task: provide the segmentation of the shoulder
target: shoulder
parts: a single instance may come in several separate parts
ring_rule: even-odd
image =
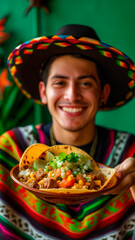
[[[102,145],[102,153],[104,157],[103,158],[104,163],[105,163],[110,166],[113,167],[118,164],[124,159],[128,157],[133,156],[135,147],[135,135],[131,133],[129,133],[125,131],[121,131],[113,129],[103,128],[105,127],[99,127],[99,135],[100,145]]]
[[[119,131],[121,130],[107,128],[100,126],[98,126],[98,131],[100,135],[104,137],[105,135],[105,137],[107,136],[114,137],[116,139],[120,137],[125,139],[126,138],[133,138],[131,139],[135,140],[135,134],[124,131]]]
[[[135,135],[132,133],[130,133],[125,131],[121,131],[114,129],[110,129],[102,127],[99,127],[99,133],[100,141],[105,141],[107,145],[111,144],[110,145],[117,149],[123,148],[124,149],[128,149],[126,148],[130,147],[135,144]]]

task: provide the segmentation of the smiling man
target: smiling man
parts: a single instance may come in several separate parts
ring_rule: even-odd
[[[66,144],[74,145],[78,146],[83,145],[90,143],[93,139],[95,134],[95,117],[97,110],[98,112],[100,102],[106,103],[109,95],[110,89],[109,83],[104,85],[103,89],[101,89],[100,77],[99,76],[96,64],[94,62],[85,59],[81,57],[77,57],[74,55],[64,55],[56,58],[51,64],[48,73],[48,78],[43,81],[39,82],[39,87],[41,98],[43,104],[47,104],[49,110],[52,116],[53,122],[53,132],[56,140],[61,143]]]
[[[131,59],[120,51],[106,44],[101,42],[95,31],[91,28],[87,26],[73,24],[64,26],[53,36],[49,37],[44,36],[40,38],[34,39],[20,45],[9,55],[8,62],[10,71],[14,79],[18,86],[25,95],[38,103],[46,104],[52,116],[52,123],[45,125],[43,123],[37,126],[31,125],[23,127],[17,127],[3,134],[0,138],[0,159],[2,163],[2,182],[1,186],[2,206],[2,229],[1,234],[4,239],[52,239],[57,240],[86,239],[100,240],[107,239],[123,239],[128,240],[133,238],[135,223],[135,158],[133,157],[135,152],[135,137],[131,134],[101,127],[95,125],[95,118],[98,110],[103,110],[105,111],[117,108],[125,104],[134,97],[135,89],[135,79],[134,64]],[[58,144],[66,144],[76,146],[84,150],[92,156],[96,161],[116,168],[119,179],[119,184],[111,191],[93,200],[75,205],[68,206],[61,204],[52,204],[36,198],[30,193],[15,185],[9,177],[9,172],[12,167],[17,164],[25,149],[32,144],[39,142],[50,146]]]

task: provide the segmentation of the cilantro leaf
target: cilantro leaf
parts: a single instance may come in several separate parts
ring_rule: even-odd
[[[64,161],[75,163],[79,160],[79,157],[77,153],[71,153],[67,155],[65,154],[67,153],[60,152],[58,156],[58,157],[61,161],[66,162]]]
[[[71,154],[67,155],[67,161],[69,162],[76,163],[79,159],[79,157],[77,153],[69,153]]]
[[[58,155],[60,160],[63,160],[61,161],[66,160],[66,153],[60,152],[62,153],[58,153],[60,154]]]

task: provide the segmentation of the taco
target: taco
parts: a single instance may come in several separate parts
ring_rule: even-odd
[[[50,147],[46,145],[38,143],[30,146],[25,151],[20,161],[19,165],[19,169],[18,180],[28,186],[43,191],[57,193],[73,193],[96,192],[112,187],[117,184],[116,170],[99,163],[96,163],[91,156],[82,150],[76,147],[68,145],[58,145]]]

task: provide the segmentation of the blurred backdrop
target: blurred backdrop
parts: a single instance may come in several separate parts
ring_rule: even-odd
[[[23,42],[39,36],[48,35],[53,35],[62,25],[74,23],[88,25],[94,28],[102,41],[117,48],[125,53],[135,62],[135,0],[67,0],[69,1],[61,0],[39,0],[35,1],[29,0],[1,0],[0,3],[0,134],[9,129],[18,126],[23,126],[31,123],[36,124],[43,123],[48,123],[51,119],[48,110],[44,107],[38,105],[31,100],[27,99],[18,89],[8,71],[7,62],[7,58],[11,51],[18,45]],[[106,112],[98,112],[96,120],[96,124],[130,132],[135,134],[135,98],[132,101],[119,109]],[[36,2],[36,6],[32,6],[33,2]]]

